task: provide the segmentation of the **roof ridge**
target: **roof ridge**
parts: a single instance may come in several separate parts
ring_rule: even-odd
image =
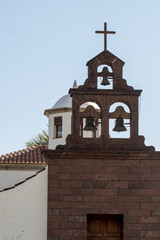
[[[0,159],[2,156],[5,156],[8,155],[6,156],[11,155],[21,152],[20,153],[24,151],[28,151],[36,148],[43,147],[44,146],[45,147],[48,145],[38,144],[37,145],[33,145],[33,146],[22,149],[7,153],[0,155]]]

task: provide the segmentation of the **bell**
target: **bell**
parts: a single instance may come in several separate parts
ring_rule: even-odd
[[[110,85],[110,81],[109,83],[108,78],[109,77],[105,76],[103,78],[103,82],[102,80],[101,85],[106,86],[106,85]]]
[[[108,78],[111,74],[108,70],[107,66],[106,68],[105,66],[102,71],[103,81],[102,80],[101,85],[107,86],[105,85],[110,85],[110,81],[109,83]]]
[[[86,125],[83,130],[88,131],[93,131],[97,130],[97,128],[94,124],[94,118],[92,116],[88,116],[86,119]]]
[[[127,131],[126,127],[124,125],[124,121],[121,115],[120,114],[116,120],[116,123],[114,129],[113,127],[113,131],[121,132],[122,131]]]

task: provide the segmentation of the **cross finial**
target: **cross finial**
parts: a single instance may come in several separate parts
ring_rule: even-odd
[[[113,31],[107,31],[107,24],[105,21],[104,26],[104,31],[95,31],[95,33],[103,33],[104,35],[104,50],[107,50],[107,34],[114,34],[117,32]]]

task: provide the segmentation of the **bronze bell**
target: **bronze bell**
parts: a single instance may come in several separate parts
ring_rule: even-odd
[[[110,85],[110,81],[109,83],[108,78],[110,76],[110,72],[109,72],[107,67],[104,67],[102,72],[103,80],[101,83],[101,85],[106,86],[106,85]]]
[[[124,125],[124,121],[121,115],[120,114],[116,120],[116,123],[114,129],[113,127],[113,131],[121,132],[122,131],[127,131],[126,127]]]
[[[101,85],[106,86],[106,85],[110,85],[110,82],[108,80],[108,76],[103,76],[103,82],[102,80]]]
[[[83,130],[88,131],[93,131],[97,130],[97,128],[94,124],[94,118],[92,116],[88,116],[86,119],[86,125]]]

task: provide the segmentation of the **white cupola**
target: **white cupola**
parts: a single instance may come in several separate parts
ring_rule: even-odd
[[[67,95],[65,95],[58,100],[51,109],[47,109],[44,114],[49,118],[49,143],[48,148],[51,149],[55,149],[57,145],[61,144],[63,145],[65,144],[65,140],[67,136],[67,135],[71,133],[71,125],[72,105],[72,99],[68,93]]]
[[[51,109],[46,109],[44,113],[44,115],[48,117],[49,119],[49,142],[48,149],[55,149],[57,145],[64,145],[66,142],[66,138],[70,133],[71,135],[71,128],[72,108],[72,97],[70,97],[70,94],[66,94],[57,101]],[[94,108],[98,110],[99,108],[97,104],[90,102],[86,102],[81,106],[80,110],[83,111],[90,105],[94,107]],[[73,86],[73,88],[78,88],[76,80],[75,79]],[[84,135],[86,137],[91,137],[89,132],[85,132]],[[99,129],[96,131],[99,132]]]

